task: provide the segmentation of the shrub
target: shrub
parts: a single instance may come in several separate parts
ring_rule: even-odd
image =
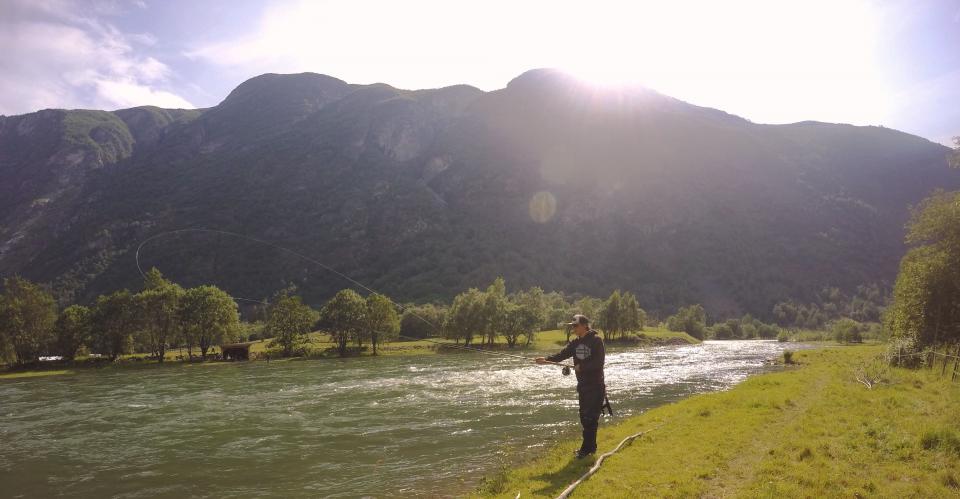
[[[894,337],[890,342],[887,352],[890,364],[901,367],[910,367],[912,368],[920,366],[924,359],[917,345],[916,337],[912,336]]]
[[[726,323],[718,323],[708,329],[710,336],[714,339],[721,340],[725,340],[729,339],[734,338],[734,333],[730,326]]]
[[[793,356],[794,352],[790,350],[785,350],[784,349],[783,354],[784,363],[789,365],[794,363],[793,360]]]
[[[786,333],[775,326],[768,324],[762,324],[757,327],[757,334],[760,338],[767,339],[771,339],[776,338],[779,340],[780,336]]]
[[[787,332],[782,330],[780,332],[776,337],[778,342],[785,342],[789,341],[789,336]]]
[[[861,361],[854,369],[854,376],[856,380],[870,389],[881,383],[890,383],[890,378],[889,361],[882,355],[865,361]]]
[[[920,443],[925,450],[938,450],[954,454],[960,457],[960,438],[955,431],[949,428],[938,428],[940,429],[929,430],[925,431],[921,437]]]
[[[844,318],[834,322],[831,326],[831,331],[835,340],[839,343],[862,343],[862,337],[861,333],[862,325],[858,322],[848,318]]]
[[[867,324],[863,324],[862,338],[865,340],[870,340],[884,342],[889,341],[889,335],[886,329],[879,323],[871,323]]]

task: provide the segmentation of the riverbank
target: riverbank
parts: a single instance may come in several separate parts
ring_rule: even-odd
[[[46,362],[27,368],[10,367],[0,371],[0,380],[27,377],[71,374],[75,369],[131,368],[161,365],[157,360],[147,358],[147,354],[132,354],[123,356],[115,362],[108,362],[103,359],[81,358],[72,362]],[[378,345],[378,356],[415,356],[463,352],[456,347],[464,345],[446,339],[433,338],[426,340],[397,341]],[[501,339],[492,346],[471,345],[471,348],[481,348],[512,353],[522,354],[527,351],[547,351],[561,348],[567,341],[566,332],[559,330],[537,332],[531,345],[521,344],[511,348]],[[610,343],[615,346],[651,346],[694,344],[700,342],[686,333],[668,331],[664,329],[648,327],[627,341]],[[336,352],[336,345],[325,333],[315,332],[309,335],[308,356],[280,359],[273,357],[270,361],[339,358]],[[186,351],[171,349],[166,352],[164,365],[196,365],[200,362],[199,354],[195,352],[194,362],[188,361]],[[250,353],[252,360],[263,360],[268,359],[271,339],[251,343]],[[372,349],[367,344],[362,352],[353,351],[351,357],[363,357],[372,356]],[[219,353],[219,348],[214,347],[207,353],[212,358],[202,364],[218,362],[213,360]]]
[[[574,497],[798,497],[872,496],[895,497],[944,497],[960,495],[960,427],[955,416],[960,413],[960,385],[938,377],[939,372],[890,369],[887,382],[868,389],[854,378],[855,366],[876,358],[883,350],[883,346],[858,346],[796,352],[792,357],[797,364],[781,372],[752,377],[728,391],[695,396],[680,402],[660,407],[612,426],[601,424],[599,446],[601,453],[614,448],[624,437],[645,430],[649,432],[603,462],[601,470],[577,488]],[[483,497],[555,497],[593,465],[594,459],[576,460],[570,456],[580,442],[562,442],[534,461],[487,478],[477,495]]]

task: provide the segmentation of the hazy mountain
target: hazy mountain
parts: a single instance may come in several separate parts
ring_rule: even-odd
[[[847,289],[862,283],[892,281],[904,248],[901,242],[909,207],[937,188],[960,189],[960,173],[947,169],[944,146],[891,129],[810,122],[763,126],[714,109],[698,107],[640,87],[598,89],[554,70],[533,70],[518,77],[501,90],[486,93],[467,85],[407,92],[384,84],[354,85],[319,74],[263,75],[241,84],[218,106],[203,110],[166,110],[147,106],[113,112],[48,110],[0,119],[0,271],[54,284],[64,300],[87,301],[114,288],[140,286],[133,253],[141,241],[162,231],[189,227],[212,228],[247,234],[309,256],[379,290],[405,300],[447,299],[469,286],[485,285],[502,274],[511,288],[534,286],[603,296],[616,287],[636,291],[646,309],[665,312],[683,303],[700,302],[719,315],[748,311],[768,317],[773,303],[789,297],[805,299],[827,284]],[[292,282],[315,304],[348,283],[332,273],[269,246],[209,234],[183,233],[154,240],[143,248],[143,259],[186,285],[212,281],[239,296],[261,298]]]

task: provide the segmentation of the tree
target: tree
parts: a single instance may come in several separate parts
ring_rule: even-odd
[[[321,308],[319,315],[320,328],[329,333],[332,340],[337,343],[340,356],[347,356],[347,344],[349,340],[359,335],[363,330],[367,305],[363,297],[351,289],[342,289]]]
[[[279,298],[270,309],[269,316],[265,329],[269,331],[273,338],[273,343],[281,347],[283,356],[291,356],[307,342],[308,336],[319,319],[319,313],[301,301],[301,297],[285,295]]]
[[[600,324],[609,339],[615,339],[618,333],[623,330],[623,315],[621,309],[621,295],[620,290],[615,290],[608,298],[600,312]]]
[[[683,331],[698,339],[702,340],[704,336],[706,317],[705,311],[701,305],[697,304],[685,307],[681,307],[675,315],[671,316],[667,319],[667,328],[672,331]]]
[[[143,346],[160,362],[164,362],[167,346],[180,335],[183,324],[181,317],[182,310],[180,303],[185,294],[183,288],[165,279],[157,269],[153,268],[145,275],[144,291],[135,295],[135,304],[139,325],[139,339]]]
[[[444,331],[447,338],[453,339],[458,343],[462,338],[466,345],[470,345],[476,332],[483,330],[484,315],[484,294],[475,288],[470,288],[465,292],[458,294],[454,299],[446,318],[444,325]]]
[[[507,300],[506,296],[505,283],[503,277],[497,277],[493,283],[489,286],[484,294],[483,305],[483,312],[482,316],[478,318],[478,324],[485,336],[487,344],[492,346],[495,342],[498,332],[502,332],[506,325],[506,320]]]
[[[906,241],[912,247],[902,259],[893,292],[893,301],[885,315],[885,322],[894,339],[892,347],[918,351],[929,346],[960,341],[960,193],[947,193],[939,190],[912,210]]]
[[[546,316],[544,323],[540,329],[552,329],[557,328],[559,324],[564,323],[570,320],[571,312],[571,306],[562,293],[554,291],[549,293],[544,294],[544,300]],[[585,312],[580,312],[592,319],[598,318]],[[593,300],[600,301],[594,297]]]
[[[734,319],[729,319],[725,321],[731,332],[731,338],[737,339],[741,339],[744,337],[740,320]]]
[[[98,297],[96,305],[92,313],[92,322],[93,332],[91,340],[92,350],[96,353],[107,356],[112,360],[116,360],[120,355],[130,352],[133,344],[132,333],[136,327],[135,305],[133,295],[126,289]]]
[[[862,343],[862,337],[861,333],[862,325],[850,318],[843,318],[834,322],[831,327],[835,340],[839,343]]]
[[[733,331],[730,326],[728,322],[721,322],[713,325],[710,329],[712,334],[712,338],[718,340],[728,340],[733,338]]]
[[[621,296],[620,317],[620,323],[623,330],[634,332],[642,330],[646,319],[646,313],[640,308],[636,296],[629,292],[624,292]]]
[[[776,304],[773,309],[773,314],[778,324],[785,327],[793,326],[796,323],[798,314],[797,304],[791,301],[784,302],[781,302]]]
[[[504,319],[502,322],[502,332],[510,348],[515,347],[518,342],[520,336],[526,336],[528,345],[531,342],[536,330],[542,321],[541,317],[537,314],[535,310],[515,303],[507,303],[504,313]]]
[[[235,338],[239,329],[239,313],[237,304],[232,297],[222,290],[215,286],[205,285],[186,290],[181,298],[179,311],[183,337],[188,347],[188,354],[192,359],[192,350],[194,346],[199,346],[201,353],[201,357],[204,361],[208,351],[213,345],[222,344]]]
[[[8,342],[2,333],[0,333],[0,365],[9,364],[15,362],[16,358],[11,345]]]
[[[587,296],[589,297],[584,297],[576,301],[573,306],[573,314],[579,314],[584,315],[590,319],[595,321],[595,320],[599,319],[599,314],[604,304],[603,300],[593,297]],[[565,320],[569,320],[568,316]]]
[[[170,285],[170,281],[164,278],[162,274],[156,267],[152,267],[144,276],[144,290],[147,291]]]
[[[781,332],[779,328],[769,324],[761,324],[757,329],[757,335],[761,338],[765,339],[769,339],[778,338]]]
[[[88,308],[81,305],[72,305],[61,311],[55,326],[56,336],[56,353],[68,360],[73,360],[81,347],[90,342],[92,329],[92,311]]]
[[[370,333],[373,350],[373,355],[377,355],[377,342],[395,340],[400,328],[400,320],[393,303],[390,299],[383,295],[378,293],[372,293],[366,297],[366,310],[365,314],[366,328]]]
[[[37,361],[41,355],[50,350],[54,339],[53,333],[57,314],[56,304],[52,296],[37,285],[19,277],[4,279],[4,292],[0,297],[0,341],[7,343],[15,355],[16,362],[20,365]]]
[[[513,327],[518,327],[522,330],[521,334],[525,336],[527,345],[531,344],[534,340],[536,332],[539,331],[547,316],[547,310],[542,289],[538,287],[532,287],[527,290],[518,292],[513,295],[509,301],[518,307],[523,308],[522,312],[513,311],[514,316],[509,316],[510,311],[508,310],[507,322]]]
[[[406,338],[426,338],[432,336],[442,335],[443,331],[442,329],[446,318],[446,309],[428,303],[420,306],[407,306],[404,310],[402,314],[400,326],[400,335]]]

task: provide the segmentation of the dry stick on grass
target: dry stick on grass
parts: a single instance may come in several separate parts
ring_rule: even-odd
[[[651,429],[631,435],[623,439],[616,448],[611,451],[604,454],[599,457],[593,467],[577,480],[567,487],[556,499],[567,499],[576,487],[585,480],[598,471],[602,463],[607,457],[611,456],[620,450],[625,445],[635,439],[643,435],[664,426],[662,424]]]
[[[884,381],[887,377],[889,366],[883,359],[873,359],[872,361],[866,362],[862,362],[855,368],[854,373],[855,379],[869,389]]]

